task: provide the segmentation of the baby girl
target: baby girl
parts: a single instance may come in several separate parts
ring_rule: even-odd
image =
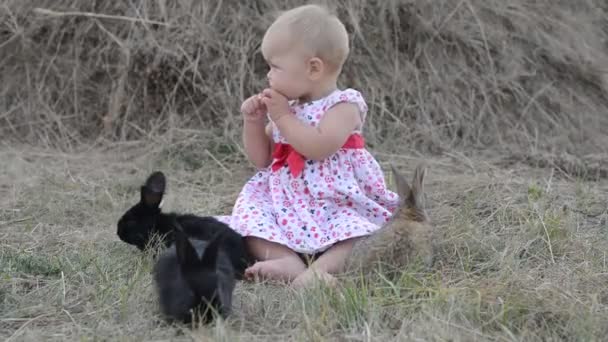
[[[251,253],[258,261],[246,271],[246,276],[289,282],[296,287],[308,285],[315,276],[329,282],[333,281],[331,274],[340,272],[355,242],[376,230],[390,218],[398,203],[398,196],[387,188],[381,168],[372,155],[366,150],[362,132],[368,108],[362,94],[355,90],[338,88],[337,81],[349,52],[349,38],[343,23],[326,8],[316,5],[306,5],[282,13],[268,29],[264,36],[261,47],[262,53],[269,66],[268,88],[244,101],[241,108],[244,120],[243,139],[247,157],[259,170],[245,185],[240,193],[231,217],[218,217],[245,237]],[[307,265],[309,258],[315,261]]]

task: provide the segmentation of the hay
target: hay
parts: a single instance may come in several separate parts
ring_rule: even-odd
[[[344,0],[332,2],[351,33],[353,50],[341,83],[362,90],[371,107],[367,131],[369,144],[391,151],[395,138],[423,150],[436,152],[456,148],[488,148],[500,150],[506,146],[573,153],[605,152],[608,133],[608,6],[601,0],[570,1],[422,0],[352,2]],[[304,2],[298,1],[278,2],[136,0],[128,2],[61,0],[7,0],[0,10],[0,133],[3,138],[45,143],[66,147],[101,137],[112,140],[128,140],[161,134],[175,128],[211,129],[228,140],[239,141],[239,101],[264,86],[266,67],[256,49],[274,11]]]

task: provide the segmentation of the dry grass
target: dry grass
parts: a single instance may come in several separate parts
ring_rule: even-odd
[[[523,166],[504,169],[501,164],[450,155],[428,159],[427,206],[440,234],[440,258],[432,271],[427,273],[405,268],[399,280],[369,279],[365,282],[346,279],[341,290],[317,289],[298,294],[266,285],[238,285],[234,316],[225,322],[192,331],[163,323],[158,314],[150,272],[152,260],[117,239],[114,224],[122,212],[138,199],[138,185],[152,169],[162,169],[169,175],[169,191],[166,207],[203,214],[227,213],[237,191],[251,170],[243,165],[243,158],[209,149],[214,158],[202,152],[195,166],[178,147],[160,142],[155,147],[148,144],[117,145],[110,149],[90,149],[67,154],[40,148],[3,146],[0,153],[0,336],[14,341],[61,340],[165,340],[169,339],[310,341],[315,340],[449,340],[458,341],[487,340],[602,340],[608,333],[608,267],[606,257],[608,246],[608,182],[572,181],[556,172]],[[376,154],[386,168],[388,159],[410,175],[418,157],[405,154],[389,156]],[[197,147],[211,144],[207,140],[191,141]],[[229,176],[220,163],[233,173]]]
[[[138,187],[150,170],[161,169],[169,175],[169,192],[165,208],[204,214],[228,214],[239,189],[252,172],[242,156],[238,110],[241,99],[262,86],[266,68],[256,50],[265,26],[281,2],[134,0],[126,1],[6,0],[0,4],[0,337],[11,341],[68,340],[162,340],[177,339],[266,341],[477,340],[603,340],[608,334],[608,228],[608,93],[608,7],[603,0],[559,1],[440,0],[334,1],[353,36],[353,52],[341,81],[362,90],[372,109],[365,133],[371,150],[385,166],[390,161],[410,175],[417,159],[426,158],[431,167],[426,182],[429,212],[440,233],[440,257],[431,273],[407,268],[399,279],[345,280],[341,290],[316,289],[301,294],[265,285],[240,284],[236,294],[235,315],[224,323],[192,331],[161,322],[149,272],[152,260],[118,240],[114,226],[119,215],[137,199]],[[283,8],[303,1],[286,1]]]
[[[426,151],[439,152],[456,148],[491,148],[525,154],[539,150],[582,155],[606,151],[608,131],[608,10],[603,0],[560,1],[438,0],[338,1],[328,2],[337,7],[352,36],[353,51],[342,79],[344,85],[361,89],[372,107],[367,129],[368,141],[374,146],[390,149],[396,139]],[[134,0],[118,2],[67,0],[5,0],[0,9],[0,134],[24,141],[42,142],[68,150],[90,139],[131,140],[185,127],[207,130],[210,126],[230,144],[239,144],[239,109],[240,100],[263,86],[266,68],[257,50],[264,30],[274,11],[304,2],[300,0],[280,2]]]

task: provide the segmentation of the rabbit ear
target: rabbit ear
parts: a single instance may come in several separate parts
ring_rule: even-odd
[[[147,206],[152,207],[160,207],[165,190],[166,182],[164,174],[160,171],[156,171],[150,175],[146,181],[145,185],[141,186],[141,202]]]
[[[175,244],[178,261],[181,266],[191,267],[200,265],[201,262],[195,249],[190,242],[185,234],[178,230],[174,230],[175,240]]]
[[[404,177],[399,173],[395,167],[391,164],[390,167],[392,172],[395,179],[396,186],[397,190],[397,194],[398,194],[400,198],[407,199],[411,191],[411,189],[408,183]]]
[[[232,306],[232,293],[234,289],[232,285],[225,282],[221,281],[218,284],[218,289],[217,293],[221,303],[220,312],[224,317],[230,314]]]
[[[412,185],[409,196],[407,197],[407,201],[411,206],[419,209],[423,209],[424,205],[424,178],[426,174],[426,165],[422,163],[416,166],[413,177]]]
[[[154,171],[148,178],[145,185],[147,188],[154,192],[160,193],[164,193],[166,184],[166,179],[163,173],[159,171]]]
[[[211,239],[209,243],[206,247],[202,256],[201,261],[202,267],[209,269],[214,269],[216,266],[219,251],[219,247],[223,239],[222,240],[223,235],[221,231]]]

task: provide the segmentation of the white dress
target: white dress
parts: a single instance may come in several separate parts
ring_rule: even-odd
[[[271,167],[260,171],[247,182],[239,195],[231,216],[217,216],[218,219],[226,223],[243,236],[254,236],[284,245],[298,253],[313,254],[324,251],[337,242],[351,238],[367,235],[377,229],[390,218],[398,203],[398,195],[387,188],[381,168],[372,155],[364,148],[341,148],[333,155],[322,161],[305,160],[303,169],[297,176],[293,175],[288,164],[275,170]],[[367,105],[358,91],[351,89],[335,91],[327,97],[304,104],[292,106],[292,112],[302,121],[312,126],[316,126],[327,111],[337,103],[347,102],[356,104],[360,110],[363,123],[367,112]],[[273,139],[276,144],[287,143],[273,123]],[[352,133],[358,135],[360,130]]]

